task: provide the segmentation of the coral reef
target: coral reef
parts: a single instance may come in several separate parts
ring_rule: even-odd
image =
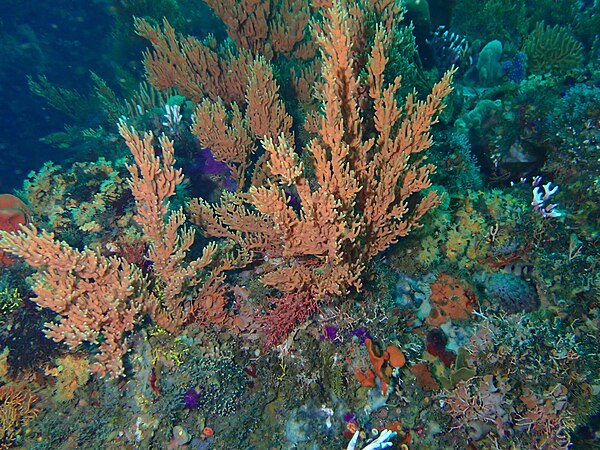
[[[27,127],[17,116],[12,126],[30,130],[45,101],[70,123],[58,133],[39,125],[44,164],[34,157],[25,173],[16,151],[1,141],[3,169],[15,158],[10,183],[23,188],[0,196],[0,448],[215,449],[254,448],[445,448],[586,448],[598,440],[600,365],[596,340],[600,325],[599,166],[599,120],[597,2],[497,0],[346,1],[134,0],[105,2],[97,20],[106,26],[105,49],[71,67],[81,81],[39,71],[46,44],[30,46],[40,61],[24,79],[33,95],[23,96],[17,84],[6,83],[29,112]],[[73,22],[73,11],[59,0],[55,7],[66,16],[55,25]],[[22,51],[13,39],[2,39],[2,55]],[[97,2],[78,15],[84,21]],[[65,28],[65,44],[77,47]]]

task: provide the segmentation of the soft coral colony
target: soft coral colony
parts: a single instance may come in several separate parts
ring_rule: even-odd
[[[107,256],[89,248],[78,250],[29,224],[16,233],[2,232],[1,248],[38,269],[34,281],[35,301],[61,315],[58,323],[47,323],[46,335],[75,349],[83,342],[100,343],[91,370],[101,375],[118,376],[123,374],[122,358],[128,350],[128,336],[145,313],[164,329],[175,333],[194,320],[235,327],[235,311],[228,309],[225,275],[229,270],[264,260],[260,282],[274,287],[289,300],[279,308],[295,308],[295,301],[308,292],[313,303],[360,288],[364,266],[376,255],[420,225],[421,216],[440,202],[434,191],[419,195],[430,187],[429,175],[434,169],[422,153],[432,144],[429,130],[443,106],[442,101],[450,92],[451,72],[447,73],[423,102],[410,93],[403,107],[396,102],[401,78],[387,82],[384,78],[395,21],[401,12],[396,4],[368,3],[350,12],[339,2],[321,10],[323,20],[311,22],[315,39],[304,44],[318,48],[320,58],[313,59],[310,76],[318,80],[315,97],[318,101],[307,114],[304,123],[294,125],[279,94],[272,67],[256,49],[268,44],[246,43],[237,54],[225,54],[224,64],[216,52],[193,38],[178,40],[167,22],[163,32],[140,19],[136,25],[139,33],[149,38],[155,47],[145,55],[149,78],[158,88],[176,87],[192,98],[205,97],[196,108],[192,129],[201,143],[214,150],[216,158],[229,165],[239,187],[235,193],[225,193],[216,205],[197,198],[189,204],[190,216],[208,235],[225,239],[229,244],[210,243],[204,247],[202,256],[191,262],[187,256],[194,242],[194,231],[185,226],[186,216],[181,210],[170,211],[168,201],[184,178],[180,169],[175,169],[173,142],[164,136],[158,138],[159,158],[152,134],[141,135],[122,121],[118,128],[133,156],[129,184],[135,200],[135,220],[141,229],[149,267],[146,271],[117,255]],[[379,20],[373,31],[364,29],[360,21],[367,17]],[[305,143],[295,137],[292,128],[304,128]],[[278,25],[261,21],[253,14],[257,26],[274,26],[272,40]],[[242,93],[229,102],[220,97],[236,91]],[[233,63],[239,73],[219,69]],[[300,76],[296,83],[309,82]]]
[[[306,6],[297,11],[261,12],[269,3],[262,3],[250,14],[239,5],[233,10],[219,10],[219,2],[212,6],[227,18],[230,35],[240,46],[237,52],[214,49],[192,38],[177,38],[167,22],[161,30],[140,19],[136,23],[137,30],[154,44],[145,59],[148,77],[157,88],[173,87],[198,102],[192,130],[202,144],[230,168],[238,192],[226,194],[214,205],[197,198],[188,205],[191,216],[206,234],[227,241],[206,244],[200,257],[191,261],[188,254],[194,243],[194,231],[185,225],[186,217],[182,210],[171,211],[169,201],[184,176],[175,166],[173,142],[165,136],[141,135],[122,120],[118,129],[133,156],[128,183],[135,200],[134,214],[148,265],[138,266],[117,253],[109,255],[92,248],[76,249],[30,223],[15,233],[3,232],[0,246],[37,269],[33,280],[34,302],[59,314],[57,321],[46,323],[46,336],[75,350],[85,343],[94,347],[90,369],[100,376],[116,377],[124,374],[123,359],[130,347],[132,332],[145,314],[167,331],[177,333],[193,321],[233,328],[240,326],[236,312],[246,306],[228,307],[230,288],[224,279],[229,270],[260,262],[261,282],[280,291],[279,309],[308,309],[286,316],[272,310],[267,317],[272,342],[279,340],[322,301],[361,287],[361,276],[368,261],[419,225],[421,216],[440,202],[436,192],[421,193],[430,187],[429,174],[435,169],[421,153],[431,145],[429,130],[443,106],[442,101],[450,92],[451,72],[447,73],[423,102],[410,93],[404,106],[397,105],[400,77],[387,82],[384,76],[400,10],[394,3],[366,2],[349,10],[340,2],[310,11]],[[295,124],[282,99],[269,61],[277,53],[309,59],[305,69],[294,81],[305,107],[304,119]],[[242,30],[238,15],[247,15],[255,30]],[[313,38],[303,36],[311,13]],[[362,22],[367,18],[378,21],[372,30],[365,29]],[[295,136],[294,129],[304,136],[302,140]]]

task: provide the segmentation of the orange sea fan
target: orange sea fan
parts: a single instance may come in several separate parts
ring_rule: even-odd
[[[17,441],[23,425],[36,416],[40,411],[32,405],[37,401],[38,397],[23,388],[12,385],[4,385],[0,387],[0,450],[8,449]]]

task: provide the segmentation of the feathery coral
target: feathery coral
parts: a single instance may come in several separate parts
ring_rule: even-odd
[[[66,243],[56,241],[51,233],[43,232],[39,233],[35,226],[29,224],[16,233],[0,232],[0,248],[22,258],[38,271],[34,276],[33,288],[37,296],[34,301],[43,307],[50,308],[61,316],[59,323],[46,323],[45,335],[58,342],[64,342],[72,349],[85,342],[99,347],[91,370],[103,376],[118,376],[123,373],[122,358],[127,351],[127,344],[124,340],[126,333],[132,330],[142,305],[140,288],[144,287],[146,283],[140,269],[116,257],[105,257],[89,249],[81,251],[72,248]]]
[[[418,200],[418,194],[430,186],[429,175],[434,169],[420,154],[432,144],[429,130],[443,107],[442,101],[451,91],[450,84],[453,72],[447,73],[425,101],[417,101],[411,93],[402,109],[394,98],[400,87],[400,78],[386,84],[384,77],[388,39],[385,28],[378,26],[366,65],[368,76],[360,81],[358,63],[352,49],[351,30],[358,26],[340,2],[335,2],[315,36],[322,54],[321,114],[318,118],[318,134],[306,145],[304,162],[296,155],[294,138],[284,135],[263,137],[261,143],[267,155],[270,179],[260,185],[253,185],[246,194],[224,196],[220,204],[210,205],[200,199],[191,204],[192,218],[214,236],[229,237],[246,249],[281,259],[261,278],[264,283],[288,292],[309,290],[318,296],[343,293],[350,287],[361,289],[360,277],[366,262],[417,227],[424,213],[437,205],[439,200],[433,191]],[[373,119],[357,100],[365,90],[372,103]],[[290,192],[298,200],[299,208],[290,204]]]

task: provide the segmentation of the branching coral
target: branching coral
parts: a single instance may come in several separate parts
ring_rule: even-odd
[[[372,48],[363,57],[366,61],[364,78],[359,77],[357,66],[360,62],[351,50],[352,30],[359,26],[343,7],[336,1],[316,38],[323,55],[321,92],[322,114],[312,118],[318,132],[305,148],[306,162],[297,155],[293,138],[285,134],[263,139],[262,144],[267,156],[270,179],[265,183],[251,187],[247,194],[237,196],[225,195],[219,205],[211,205],[201,200],[192,202],[192,218],[212,235],[230,238],[243,247],[271,257],[282,258],[276,267],[262,277],[263,282],[284,291],[312,291],[319,296],[346,292],[351,286],[360,289],[362,271],[369,260],[419,226],[423,214],[437,205],[440,198],[431,191],[420,197],[430,186],[429,175],[435,168],[426,163],[421,153],[431,145],[430,127],[443,107],[442,101],[450,92],[451,72],[447,73],[425,101],[417,101],[414,95],[409,95],[403,108],[398,105],[395,96],[401,86],[399,77],[389,84],[384,78],[390,37],[382,26],[378,27]],[[289,192],[300,201],[298,209],[289,203]]]
[[[553,27],[546,26],[543,22],[538,22],[532,34],[528,36],[523,45],[523,51],[527,54],[529,67],[533,72],[542,73],[550,72],[561,73],[571,70],[581,65],[583,61],[583,46],[570,34],[566,28],[557,25]]]
[[[509,437],[527,448],[568,448],[570,440],[569,434],[577,425],[573,417],[586,417],[578,411],[588,411],[591,394],[589,386],[598,383],[598,375],[592,368],[598,364],[598,356],[586,350],[594,345],[595,339],[586,325],[580,325],[575,334],[569,324],[557,320],[553,323],[525,314],[511,317],[489,316],[479,327],[467,348],[468,353],[467,364],[475,368],[477,375],[469,380],[459,382],[456,387],[446,390],[442,397],[446,403],[448,412],[454,419],[454,424],[477,440],[487,439],[492,442]],[[581,354],[587,354],[587,361],[581,358]]]
[[[18,440],[22,430],[22,426],[37,415],[39,410],[33,406],[37,400],[37,396],[31,393],[25,389],[14,385],[4,385],[0,387],[0,449],[3,450],[10,448]]]

